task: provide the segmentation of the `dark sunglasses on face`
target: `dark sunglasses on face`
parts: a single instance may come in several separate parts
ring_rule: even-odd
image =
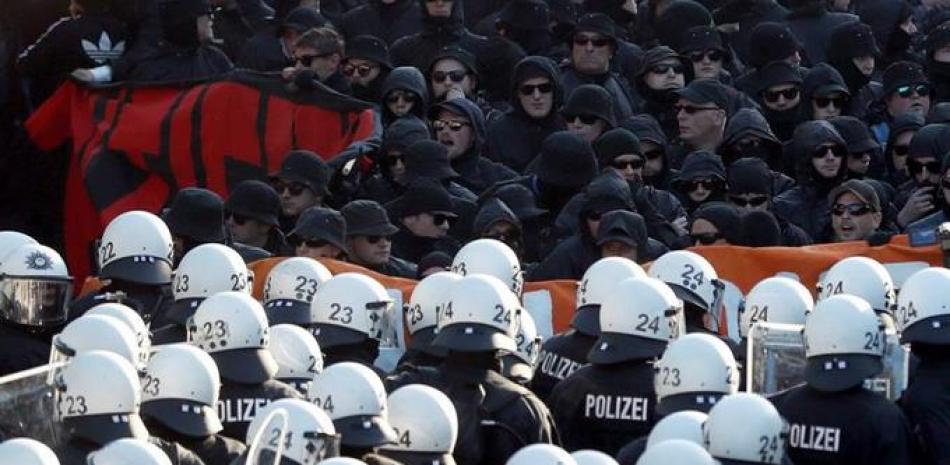
[[[905,98],[909,97],[913,94],[920,96],[929,96],[931,90],[929,84],[918,84],[914,85],[906,85],[898,87],[896,91],[899,96]]]
[[[674,109],[677,114],[680,112],[684,112],[689,115],[691,115],[703,111],[719,110],[719,107],[700,107],[685,105],[675,105]]]
[[[849,153],[849,158],[856,160],[860,160],[871,157],[871,153],[869,152],[861,152],[857,153]]]
[[[659,64],[661,65],[656,65],[650,68],[650,72],[656,74],[666,74],[672,70],[674,74],[683,74],[683,66],[680,64]]]
[[[738,196],[730,196],[732,203],[740,207],[756,207],[760,206],[764,204],[768,201],[768,195],[762,195],[760,196],[754,196],[747,198],[742,197]]]
[[[942,189],[950,190],[950,179],[947,179],[945,178],[941,180],[941,186],[944,188]]]
[[[938,173],[940,170],[940,162],[934,161],[923,163],[916,160],[911,159],[907,161],[908,171],[913,174],[918,174],[922,173],[925,168],[930,173]]]
[[[331,53],[311,55],[303,55],[295,58],[295,62],[300,64],[305,67],[310,67],[315,59],[327,58],[336,52],[331,52]]]
[[[573,42],[575,45],[585,47],[589,44],[593,44],[593,46],[598,48],[606,46],[610,43],[609,39],[605,38],[594,38],[582,36],[574,36]]]
[[[851,216],[862,216],[872,212],[872,208],[868,205],[863,203],[856,203],[852,204],[835,204],[832,209],[832,214],[836,216],[842,216],[846,211]]]
[[[471,126],[471,123],[467,122],[457,121],[436,120],[432,122],[433,128],[437,131],[441,131],[445,129],[449,129],[453,132],[459,132],[462,128],[467,126]]]
[[[614,160],[610,163],[612,167],[618,170],[631,169],[635,170],[642,168],[644,164],[644,160],[637,158],[639,159],[627,160]]]
[[[523,96],[528,96],[532,95],[537,91],[542,94],[548,94],[553,92],[553,83],[545,83],[544,84],[532,85],[525,84],[520,86],[519,91]]]
[[[355,65],[349,64],[343,65],[342,71],[346,76],[351,76],[355,73],[361,77],[366,77],[371,73],[374,68],[373,66],[366,64]]]
[[[464,70],[454,70],[446,72],[442,71],[434,71],[432,74],[432,81],[436,83],[441,83],[445,82],[447,78],[456,83],[460,83],[464,80],[468,73]]]
[[[388,242],[391,242],[391,238],[388,236],[366,236],[366,241],[370,244],[376,244],[384,240]]]
[[[410,103],[415,103],[416,99],[415,94],[399,92],[393,92],[386,98],[386,102],[390,104],[396,104],[401,100]]]
[[[712,245],[723,236],[719,233],[703,233],[701,234],[689,234],[693,242],[703,245]]]
[[[657,149],[659,150],[654,150],[645,152],[644,155],[648,160],[655,160],[659,159],[663,157],[665,153],[662,149]]]
[[[843,98],[815,97],[813,100],[818,108],[826,108],[831,105],[838,109],[843,108],[845,104],[845,99]]]
[[[286,183],[282,181],[276,181],[272,183],[272,187],[275,189],[278,194],[283,194],[284,190],[288,190],[291,196],[297,196],[303,193],[307,186],[303,184],[294,182],[292,183]]]
[[[588,125],[592,125],[596,123],[599,118],[595,116],[591,115],[565,115],[565,120],[569,123],[573,123],[579,120],[583,124]]]
[[[234,223],[242,227],[250,218],[233,212],[225,212],[225,220],[233,219]]]
[[[705,189],[711,191],[717,190],[722,187],[722,182],[718,180],[712,179],[697,179],[697,180],[686,181],[687,192],[691,192],[697,190],[701,186]]]
[[[812,155],[812,158],[817,159],[824,158],[826,154],[831,153],[834,157],[838,158],[842,158],[845,153],[845,149],[842,147],[836,145],[834,146],[823,146],[816,149]]]
[[[717,62],[721,61],[724,57],[724,52],[717,50],[707,50],[709,51],[701,52],[697,51],[689,54],[690,60],[696,63],[702,62],[704,58],[708,58],[711,62]]]
[[[770,103],[774,103],[778,101],[780,96],[784,97],[787,100],[792,100],[798,97],[800,92],[798,88],[783,89],[785,90],[775,91],[767,90],[762,93],[764,100]]]
[[[432,215],[434,225],[440,227],[444,224],[448,224],[450,228],[454,222],[454,218],[443,214],[436,213]]]
[[[909,153],[909,145],[894,145],[891,150],[894,156],[907,156]]]

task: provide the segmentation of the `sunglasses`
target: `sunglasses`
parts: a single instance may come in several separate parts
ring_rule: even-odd
[[[925,168],[929,173],[938,173],[940,170],[940,162],[934,161],[923,163],[916,160],[911,159],[907,161],[908,171],[913,174],[921,174]]]
[[[578,120],[583,124],[588,125],[592,125],[596,123],[600,119],[596,116],[588,115],[565,115],[566,122],[571,123],[577,122]]]
[[[286,183],[282,181],[273,181],[272,186],[278,194],[282,194],[285,190],[289,191],[291,196],[297,196],[302,194],[307,188],[305,184],[293,182],[294,183]]]
[[[701,234],[689,234],[693,242],[703,245],[711,245],[723,237],[720,233],[703,233]]]
[[[674,109],[676,113],[683,112],[690,115],[703,111],[719,110],[719,107],[700,107],[685,105],[675,105]]]
[[[657,150],[648,151],[644,153],[644,156],[649,160],[656,160],[661,158],[664,157],[665,152],[661,149],[657,149]]]
[[[892,150],[893,155],[898,156],[907,156],[909,153],[909,145],[894,145],[891,150]]]
[[[704,58],[708,58],[708,60],[715,62],[721,61],[724,57],[724,52],[717,50],[710,50],[703,52],[694,52],[689,55],[690,60],[696,63],[702,62]]]
[[[390,104],[397,104],[400,100],[408,103],[415,103],[417,98],[416,98],[415,94],[410,93],[398,92],[393,92],[386,98],[386,102]]]
[[[542,94],[547,94],[552,93],[554,87],[552,83],[543,83],[545,84],[531,85],[527,84],[520,86],[519,90],[520,94],[524,96],[528,96],[533,95],[536,91]]]
[[[388,242],[391,242],[391,238],[388,236],[364,236],[366,237],[366,241],[370,244],[376,244],[384,240]]]
[[[929,84],[918,84],[914,85],[907,85],[901,86],[897,88],[896,93],[901,97],[907,98],[914,94],[921,96],[929,96],[931,89]]]
[[[225,217],[225,221],[233,219],[234,223],[240,226],[242,226],[247,223],[250,219],[249,217],[232,212],[226,212]]]
[[[732,203],[740,207],[757,207],[762,205],[767,202],[769,197],[766,195],[759,196],[755,196],[747,198],[742,197],[738,196],[729,196]]]
[[[578,46],[582,46],[586,47],[588,44],[592,44],[593,46],[598,48],[606,46],[610,43],[609,39],[605,38],[595,38],[583,36],[574,36],[573,43]]]
[[[696,190],[701,186],[707,190],[713,191],[715,190],[719,190],[723,185],[722,181],[711,179],[699,179],[695,180],[688,181],[685,183],[688,193]]]
[[[672,70],[674,74],[683,74],[684,70],[682,64],[659,64],[661,65],[656,65],[650,68],[650,72],[656,74],[666,74]]]
[[[374,66],[367,64],[354,65],[350,64],[347,64],[342,67],[342,71],[346,76],[351,76],[355,73],[361,77],[367,77],[375,68]]]
[[[832,207],[832,214],[835,216],[842,216],[846,212],[851,216],[862,216],[871,213],[872,209],[868,204],[860,203],[855,203],[853,204],[837,204]]]
[[[641,159],[634,159],[632,160],[614,160],[610,162],[611,166],[617,170],[632,169],[634,170],[642,168],[644,165],[644,161]]]
[[[469,74],[464,70],[455,70],[446,72],[442,71],[434,71],[432,74],[432,81],[438,83],[445,82],[447,78],[455,83],[461,83],[465,78]]]
[[[330,53],[311,55],[303,55],[295,58],[295,62],[304,66],[305,67],[310,67],[315,59],[319,59],[326,58],[334,54],[335,52]]]
[[[775,91],[767,90],[762,92],[763,99],[770,103],[774,103],[778,101],[780,96],[785,98],[785,100],[792,100],[798,97],[800,92],[798,88],[783,89],[785,90]]]
[[[871,156],[871,152],[859,152],[857,153],[849,153],[849,158],[855,160],[861,160],[865,158],[870,158]]]
[[[823,146],[816,149],[813,153],[811,158],[817,159],[824,158],[826,154],[831,153],[834,157],[838,158],[842,158],[845,154],[845,149],[840,146],[835,145],[833,146]]]
[[[442,214],[437,213],[432,215],[433,219],[434,226],[440,227],[445,224],[446,224],[450,227],[453,225],[455,218]]]
[[[826,108],[830,105],[836,108],[840,109],[844,107],[846,99],[842,98],[816,97],[812,99],[818,108]]]
[[[944,189],[950,190],[950,179],[942,179],[941,181],[941,185],[943,188]]]
[[[391,155],[384,158],[386,164],[390,166],[394,166],[398,163],[403,163],[404,165],[404,156],[402,155]]]
[[[432,122],[433,128],[437,131],[441,131],[445,129],[449,129],[453,132],[457,132],[461,131],[463,127],[470,126],[472,124],[468,122],[456,121],[436,120]]]

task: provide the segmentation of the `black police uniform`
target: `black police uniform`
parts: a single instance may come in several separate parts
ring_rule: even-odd
[[[602,365],[596,364],[585,366],[556,385],[547,401],[554,416],[565,449],[569,451],[584,449],[595,449],[613,455],[632,438],[647,435],[656,421],[655,404],[656,395],[653,384],[654,374],[653,367],[642,359]]]
[[[793,463],[808,465],[904,465],[911,464],[912,440],[909,423],[897,406],[882,396],[860,387],[838,392],[824,392],[804,385],[781,392],[770,399],[780,413],[789,423],[788,455]]]
[[[623,446],[616,454],[615,459],[619,465],[635,465],[646,449],[646,446],[648,437],[640,437]]]
[[[529,388],[541,399],[547,401],[555,385],[583,367],[587,365],[587,355],[597,338],[583,333],[573,328],[556,335],[544,342],[540,351],[539,362]]]
[[[88,465],[87,458],[89,453],[94,452],[105,446],[77,438],[72,438],[55,452],[60,461],[61,465]],[[169,457],[172,465],[206,465],[198,455],[176,443],[170,442],[154,437],[150,437],[148,441],[157,446]]]
[[[927,459],[926,463],[939,464],[950,464],[950,442],[946,439],[950,437],[950,362],[944,353],[935,358],[921,353],[920,362],[915,373],[901,399],[900,404],[924,446],[924,453]]]
[[[246,438],[248,427],[258,411],[266,406],[272,401],[286,398],[299,399],[303,398],[294,388],[282,382],[272,379],[256,384],[247,384],[235,382],[222,377],[222,384],[217,406],[218,410],[218,415],[224,427],[221,435],[243,442]]]
[[[50,354],[51,342],[51,333],[37,333],[31,332],[29,327],[14,324],[7,322],[0,322],[0,351],[3,355],[0,359],[0,377],[48,363]]]
[[[432,386],[447,394],[452,400],[459,418],[459,435],[453,455],[458,465],[493,465],[505,463],[509,457],[524,446],[535,443],[554,443],[556,436],[552,419],[546,406],[529,390],[503,377],[496,368],[478,367],[453,361],[451,356],[436,369],[428,368],[408,369],[397,376],[387,379],[387,387],[390,392],[404,385],[420,383]]]
[[[155,422],[147,422],[149,432],[155,437],[159,437],[167,441],[172,441],[195,453],[206,465],[228,465],[236,458],[242,455],[247,448],[242,442],[216,434],[200,438],[190,437],[177,433]]]

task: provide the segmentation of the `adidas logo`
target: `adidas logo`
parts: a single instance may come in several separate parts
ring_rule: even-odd
[[[103,64],[109,61],[113,61],[117,59],[123,54],[125,46],[125,42],[121,41],[113,46],[111,38],[107,32],[103,31],[99,39],[98,45],[92,42],[84,39],[82,41],[82,47],[87,56],[98,64]]]

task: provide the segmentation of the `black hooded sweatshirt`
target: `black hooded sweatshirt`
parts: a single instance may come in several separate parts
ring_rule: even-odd
[[[445,47],[451,45],[456,45],[466,50],[475,56],[480,62],[490,42],[485,37],[476,35],[467,30],[463,21],[463,5],[461,0],[452,1],[452,15],[447,18],[438,18],[428,16],[425,6],[425,0],[419,0],[421,11],[421,31],[411,35],[403,37],[393,43],[390,49],[390,58],[394,66],[414,66],[421,70],[426,70],[436,55]]]
[[[390,111],[385,101],[388,95],[395,90],[399,90],[411,93],[416,96],[416,102],[408,113],[422,120],[427,120],[428,98],[429,96],[425,78],[418,69],[410,67],[398,67],[389,73],[382,85],[380,92],[381,101],[380,108],[383,125],[387,126],[398,118],[395,114]]]
[[[492,161],[482,156],[486,140],[486,126],[483,114],[476,104],[465,98],[451,100],[446,105],[452,106],[452,111],[463,115],[470,121],[475,133],[475,139],[468,151],[451,161],[452,167],[460,176],[459,183],[476,194],[480,194],[484,191],[498,182],[517,177],[517,173],[504,165]]]
[[[724,131],[723,139],[717,151],[722,158],[725,165],[729,166],[738,158],[752,157],[761,159],[767,163],[770,169],[777,172],[794,173],[794,164],[783,161],[782,144],[772,131],[766,118],[759,112],[753,109],[740,109],[729,120]],[[760,141],[758,146],[745,148],[738,145],[741,140],[748,136],[756,136]],[[773,185],[773,191],[777,194],[787,189],[794,181],[788,178],[776,178],[782,182],[778,185]]]
[[[372,35],[380,38],[388,44],[392,44],[401,38],[418,32],[422,18],[422,7],[414,0],[398,0],[391,4],[386,4],[381,0],[370,0],[365,4],[345,13],[339,21],[339,26],[347,40],[362,35]]]
[[[786,22],[792,32],[801,41],[805,51],[804,61],[808,64],[815,64],[827,61],[826,53],[826,45],[830,42],[831,34],[835,27],[841,24],[859,20],[858,16],[848,13],[828,12],[822,0],[793,0],[788,2],[792,10],[787,17]]]
[[[846,160],[842,159],[837,176],[830,179],[821,177],[814,168],[811,157],[820,145],[831,143],[845,147],[846,143],[830,123],[823,121],[809,121],[798,127],[792,140],[787,147],[787,155],[794,158],[797,163],[797,172],[799,185],[785,192],[774,199],[774,214],[800,227],[818,243],[831,239],[831,217],[828,196],[831,190],[843,181],[847,173]]]
[[[558,72],[553,62],[545,57],[531,56],[519,62],[515,69],[510,98],[511,109],[502,116],[490,122],[488,126],[486,156],[493,160],[504,164],[517,172],[523,172],[528,163],[539,153],[542,143],[547,136],[554,132],[565,129],[565,125],[557,110],[561,106],[563,97],[558,80]],[[553,104],[549,115],[542,119],[534,119],[526,113],[520,102],[519,85],[530,78],[545,77],[553,84]]]

